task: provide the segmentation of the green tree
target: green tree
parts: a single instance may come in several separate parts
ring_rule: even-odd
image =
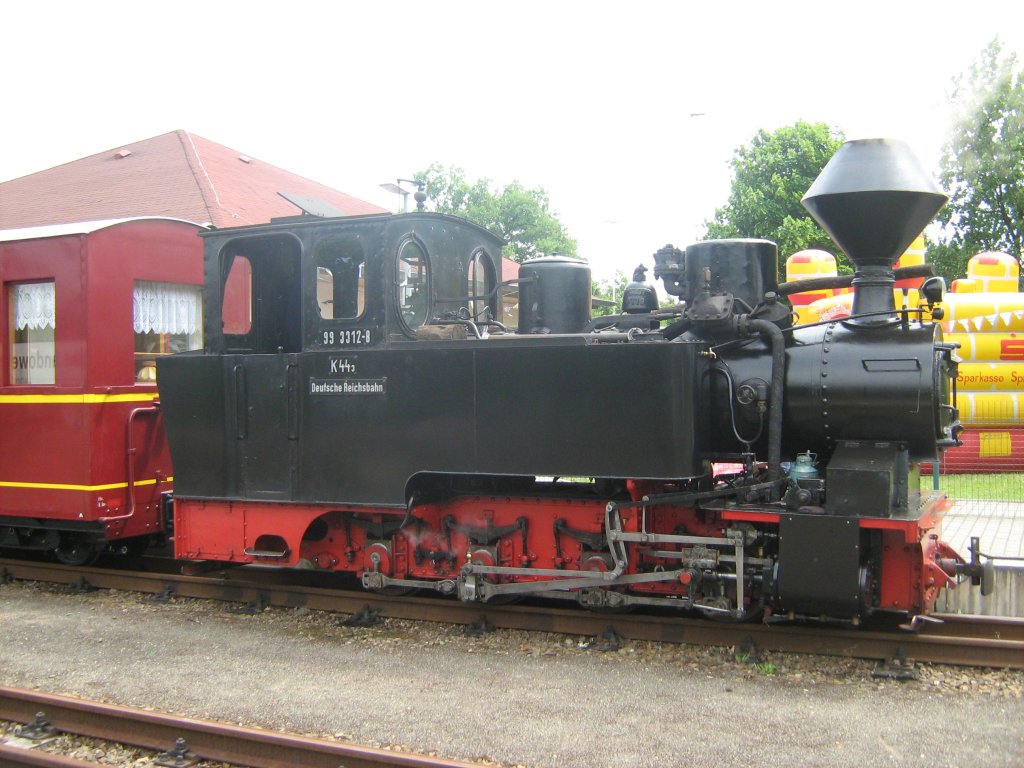
[[[550,207],[548,195],[543,188],[525,189],[519,181],[514,181],[499,190],[492,190],[490,180],[482,179],[472,184],[468,182],[462,169],[434,163],[427,170],[417,173],[414,178],[425,183],[428,203],[436,212],[457,215],[468,219],[504,238],[506,242],[502,255],[518,262],[540,255],[557,253],[574,258],[577,254],[577,241],[571,237]]]
[[[950,195],[950,202],[938,216],[945,229],[938,243],[928,251],[929,260],[939,264],[940,258],[945,262],[940,270],[949,280],[963,275],[969,257],[983,250],[1002,250],[1021,260],[1024,235],[1024,81],[1014,53],[1003,54],[999,40],[993,40],[969,69],[954,80],[952,94],[955,116],[949,138],[943,148],[941,163],[941,181]]]
[[[783,275],[785,259],[794,252],[810,248],[823,249],[836,254],[841,273],[853,271],[837,247],[803,207],[800,200],[843,141],[842,133],[823,123],[809,123],[801,121],[769,133],[760,129],[747,146],[736,148],[731,163],[733,178],[728,203],[716,211],[713,219],[705,222],[707,239],[744,237],[763,238],[777,242],[780,254],[780,280]]]
[[[627,285],[631,282],[630,277],[620,270],[616,270],[612,278],[592,282],[592,293],[594,297],[611,303],[611,306],[599,306],[594,308],[592,313],[594,317],[617,314],[621,311],[623,293]]]
[[[937,242],[926,236],[926,262],[932,265],[938,275],[943,276],[946,280],[947,286],[951,285],[953,280],[964,277],[966,273],[967,262],[974,253],[956,245],[948,238],[941,238]]]

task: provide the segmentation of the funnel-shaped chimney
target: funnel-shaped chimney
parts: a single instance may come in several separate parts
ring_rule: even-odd
[[[870,315],[852,321],[868,325],[890,323],[895,317],[892,265],[927,225],[948,199],[931,176],[924,171],[906,144],[900,141],[883,139],[847,141],[835,154],[812,185],[802,201],[811,214],[848,256],[855,266],[853,315]]]

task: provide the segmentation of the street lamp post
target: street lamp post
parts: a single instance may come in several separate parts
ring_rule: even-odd
[[[396,183],[386,183],[380,184],[380,187],[385,190],[402,196],[402,213],[408,213],[408,198],[411,191],[400,186],[403,184],[409,184],[416,185],[416,190],[414,196],[417,206],[417,211],[423,211],[426,198],[425,188],[425,182],[415,180],[399,178]]]

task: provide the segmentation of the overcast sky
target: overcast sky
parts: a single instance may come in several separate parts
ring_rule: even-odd
[[[616,267],[628,273],[668,241],[682,247],[699,237],[702,224],[728,197],[731,153],[756,133],[803,120],[832,124],[850,138],[882,136],[907,140],[928,168],[936,169],[947,122],[950,83],[996,36],[1024,62],[1024,4],[1017,2],[725,2],[616,2],[389,0],[382,2],[143,2],[33,2],[0,4],[3,109],[0,182],[180,128],[383,206],[395,209],[401,201],[378,186],[440,162],[464,168],[468,178],[541,187],[600,278]]]

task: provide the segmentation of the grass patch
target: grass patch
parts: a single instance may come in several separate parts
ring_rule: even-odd
[[[940,475],[938,487],[952,499],[1024,501],[1024,473],[998,473],[994,474],[960,474]],[[928,490],[932,488],[931,478],[922,477],[922,490]]]

